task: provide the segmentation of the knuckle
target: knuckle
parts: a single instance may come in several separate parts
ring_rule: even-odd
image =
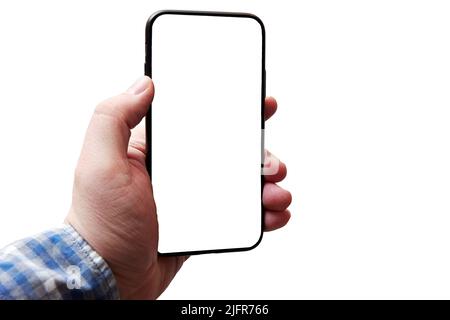
[[[114,99],[107,99],[97,104],[97,105],[94,112],[95,115],[100,115],[113,116],[116,109],[116,103],[112,100]]]

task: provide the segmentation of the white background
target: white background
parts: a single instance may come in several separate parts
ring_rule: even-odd
[[[293,192],[292,219],[286,228],[266,235],[260,247],[253,252],[193,257],[188,262],[161,298],[450,298],[450,231],[450,154],[449,149],[450,123],[450,4],[445,1],[190,1],[144,1],[10,1],[0,3],[0,244],[4,244],[61,222],[70,205],[72,176],[87,123],[97,102],[126,88],[143,72],[145,22],[152,12],[165,8],[243,11],[253,12],[263,18],[267,31],[267,92],[279,100],[279,112],[267,125],[267,143],[271,150],[288,164],[289,176],[281,185]]]

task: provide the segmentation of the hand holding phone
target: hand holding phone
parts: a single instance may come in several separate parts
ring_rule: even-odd
[[[146,152],[145,131],[140,127],[135,128],[145,116],[153,99],[154,89],[151,79],[143,76],[125,92],[99,103],[90,122],[76,170],[71,209],[66,219],[100,256],[106,260],[114,275],[121,298],[145,299],[158,297],[166,288],[188,256],[161,256],[157,255],[158,241],[157,203],[153,197],[152,185],[146,167]],[[282,227],[288,222],[290,214],[287,209],[291,200],[290,193],[277,186],[276,182],[283,180],[286,175],[286,166],[280,162],[277,173],[265,176],[262,199],[264,215],[264,230],[269,231]],[[274,114],[277,107],[276,102],[273,98],[266,98],[264,105],[264,119],[266,120]],[[155,102],[160,92],[156,86]],[[173,201],[177,201],[176,195],[172,194]],[[239,177],[235,177],[235,181],[239,184]],[[227,230],[231,235],[234,230]]]

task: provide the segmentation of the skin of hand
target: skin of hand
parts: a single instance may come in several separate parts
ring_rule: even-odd
[[[157,255],[158,233],[156,206],[153,198],[152,187],[145,163],[146,151],[144,130],[136,127],[145,116],[153,98],[154,88],[151,78],[144,76],[139,79],[125,92],[102,102],[97,106],[89,124],[75,174],[71,207],[66,220],[108,263],[116,279],[121,299],[155,299],[164,291],[188,257],[187,256],[163,257]],[[286,166],[280,162],[278,173],[266,177],[263,192],[263,203],[265,210],[265,231],[275,230],[285,225],[291,216],[287,208],[291,202],[291,194],[275,184],[286,177]],[[275,113],[277,106],[275,99],[265,98],[265,120]]]

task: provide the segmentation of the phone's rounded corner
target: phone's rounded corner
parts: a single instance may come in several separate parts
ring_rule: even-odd
[[[150,15],[151,16],[147,19],[146,26],[146,35],[149,35],[149,31],[150,33],[153,26],[153,25],[157,19],[159,17],[166,14],[169,14],[173,11],[171,10],[159,10]]]
[[[241,251],[249,251],[254,249],[258,247],[261,243],[263,239],[263,236],[264,232],[262,227],[261,230],[261,231],[257,240],[254,244],[248,247],[242,248]]]
[[[261,29],[261,32],[264,39],[265,36],[265,26],[261,18],[258,16],[254,14],[250,13],[246,13],[245,16],[256,21],[259,25]]]
[[[157,255],[163,257],[171,256],[176,255],[172,253],[162,252],[158,250],[157,251]]]
[[[154,12],[148,19],[146,24],[147,28],[151,27],[152,25],[156,20],[156,19],[162,15],[170,13],[170,11],[168,10],[159,10],[155,12]]]

